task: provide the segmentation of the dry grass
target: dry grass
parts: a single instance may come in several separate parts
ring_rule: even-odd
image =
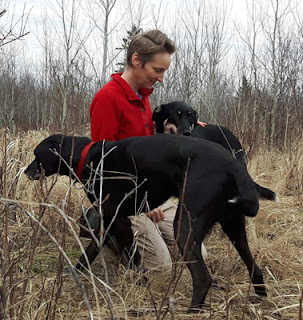
[[[108,276],[108,284],[111,288],[110,295],[115,317],[122,319],[151,319],[160,318],[166,315],[167,319],[303,319],[303,314],[299,315],[300,299],[302,305],[303,275],[303,216],[302,212],[303,154],[303,143],[298,143],[292,151],[287,153],[271,152],[258,153],[251,161],[248,169],[257,182],[278,192],[281,200],[275,203],[262,201],[260,212],[254,220],[257,234],[257,238],[250,239],[251,249],[263,271],[269,295],[267,299],[260,299],[254,295],[250,288],[248,274],[243,263],[219,228],[215,228],[205,242],[209,255],[206,262],[212,274],[228,291],[213,288],[206,298],[211,307],[198,315],[187,315],[186,311],[191,299],[191,278],[186,268],[183,273],[174,293],[168,294],[173,298],[174,312],[166,313],[168,301],[164,301],[164,306],[159,313],[159,307],[170,282],[171,273],[150,272],[147,276],[149,282],[141,287],[137,284],[140,274],[126,269],[108,249],[104,248],[92,268],[94,276],[87,273],[79,277],[86,290],[94,319],[108,319],[112,318],[108,305],[108,296],[102,281]],[[44,131],[23,133],[16,137],[10,137],[8,133],[0,131],[0,144],[7,147],[6,161],[4,161],[5,153],[0,154],[1,201],[0,206],[0,225],[1,231],[0,257],[1,271],[0,292],[5,295],[0,299],[0,303],[6,302],[5,308],[7,319],[89,319],[88,310],[78,285],[72,278],[66,263],[60,256],[58,248],[54,241],[30,218],[28,214],[38,217],[43,225],[62,247],[74,265],[81,252],[71,228],[63,220],[62,213],[75,220],[80,216],[80,205],[88,203],[81,188],[70,187],[70,179],[51,177],[42,183],[29,181],[23,173],[25,167],[33,158],[33,148],[49,134]],[[107,275],[102,265],[101,256],[105,259],[107,267]],[[78,234],[78,225],[71,220],[71,225]],[[53,204],[49,207],[42,206],[41,203]]]

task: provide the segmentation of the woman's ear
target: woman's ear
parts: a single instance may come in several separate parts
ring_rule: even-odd
[[[139,54],[135,52],[135,54],[134,52],[131,59],[132,65],[132,66],[136,68],[137,67],[141,64],[140,58]]]

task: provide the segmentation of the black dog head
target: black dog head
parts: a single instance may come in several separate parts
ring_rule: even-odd
[[[45,176],[49,176],[53,174],[58,172],[59,162],[59,157],[55,154],[56,152],[60,153],[61,148],[61,144],[63,141],[63,135],[52,135],[41,142],[34,150],[35,158],[25,171],[25,173],[30,179],[34,180],[38,180],[41,175],[43,169],[45,173]]]
[[[45,172],[45,176],[49,176],[53,174],[59,173],[61,175],[70,175],[70,166],[76,171],[77,166],[81,156],[81,152],[85,145],[92,141],[85,137],[78,137],[66,136],[58,134],[49,137],[45,139],[38,145],[34,151],[35,157],[34,161],[31,163],[25,171],[25,173],[30,179],[34,180],[38,180],[41,176],[42,170]]]
[[[164,127],[163,123],[167,118],[167,123],[171,123],[171,124],[175,125],[178,134],[182,134],[190,137],[192,130],[197,123],[197,113],[191,106],[184,102],[180,101],[175,101],[167,104],[163,104],[155,109],[153,113],[153,121],[155,121],[155,126],[157,133],[164,133]]]

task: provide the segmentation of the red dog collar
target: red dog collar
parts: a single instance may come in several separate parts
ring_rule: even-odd
[[[95,142],[90,142],[90,143],[86,145],[83,149],[81,153],[81,157],[79,162],[78,163],[77,169],[76,173],[80,181],[82,181],[82,171],[84,167],[84,165],[86,158],[88,152],[90,148],[94,143]]]

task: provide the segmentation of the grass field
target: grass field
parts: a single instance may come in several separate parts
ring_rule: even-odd
[[[249,171],[254,179],[260,184],[270,188],[279,194],[279,202],[260,201],[260,210],[256,218],[248,220],[248,231],[251,250],[263,272],[268,292],[268,298],[261,299],[254,295],[245,266],[219,227],[215,227],[205,241],[209,255],[206,262],[211,273],[226,290],[213,288],[207,297],[208,306],[198,315],[185,314],[190,302],[192,290],[191,277],[180,259],[176,260],[175,272],[160,272],[152,270],[145,275],[148,281],[140,284],[141,274],[126,268],[108,248],[104,248],[92,267],[92,271],[73,277],[68,266],[74,265],[81,253],[81,243],[86,246],[86,240],[77,238],[79,228],[76,221],[81,213],[81,207],[89,205],[80,184],[73,185],[68,177],[50,177],[46,180],[33,182],[28,180],[23,171],[33,158],[33,149],[49,132],[43,131],[21,133],[12,138],[4,129],[0,133],[1,150],[0,159],[0,259],[1,269],[0,292],[0,319],[172,319],[303,319],[302,303],[303,291],[303,142],[298,142],[287,152],[269,151],[260,151],[249,161]]]

